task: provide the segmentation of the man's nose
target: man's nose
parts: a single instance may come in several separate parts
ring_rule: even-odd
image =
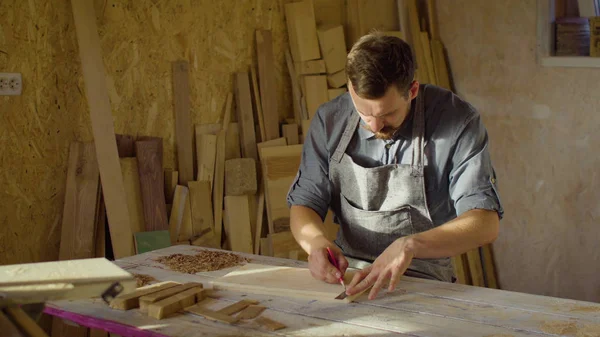
[[[379,132],[384,126],[384,125],[383,121],[377,118],[373,118],[369,123],[369,125],[372,131],[375,132]]]

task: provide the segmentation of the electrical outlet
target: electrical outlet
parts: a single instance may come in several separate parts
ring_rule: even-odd
[[[6,96],[21,95],[22,91],[22,77],[21,73],[0,73],[0,96]]]

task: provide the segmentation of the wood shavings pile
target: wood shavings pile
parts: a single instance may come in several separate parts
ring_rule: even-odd
[[[154,281],[156,281],[157,280],[153,277],[148,275],[142,274],[133,274],[133,275],[136,279],[138,288],[149,284]]]
[[[173,254],[168,256],[156,258],[156,261],[167,266],[172,270],[184,273],[195,274],[199,272],[205,272],[218,270],[232,267],[243,264],[245,262],[249,262],[249,260],[232,253],[227,252],[209,251],[201,251],[195,255]]]

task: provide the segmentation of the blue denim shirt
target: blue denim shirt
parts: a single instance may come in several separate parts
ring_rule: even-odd
[[[498,193],[496,176],[489,152],[487,131],[478,112],[472,106],[450,91],[436,86],[421,84],[419,95],[425,94],[425,187],[428,206],[434,225],[438,226],[469,210],[476,209],[495,210],[501,219],[504,213]],[[349,117],[356,111],[348,92],[320,106],[312,120],[304,142],[301,163],[296,177],[287,195],[288,206],[300,205],[312,208],[324,219],[329,208],[331,186],[328,176],[330,159],[336,149]],[[382,140],[375,138],[373,133],[359,126],[345,152],[358,164],[364,167],[373,167],[390,164],[410,164],[412,157],[412,119],[417,99],[412,101],[411,111],[392,140]]]

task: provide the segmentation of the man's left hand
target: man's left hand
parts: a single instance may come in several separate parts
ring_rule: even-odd
[[[347,288],[347,295],[353,295],[361,292],[371,286],[373,286],[369,294],[369,300],[374,299],[385,283],[389,283],[388,291],[393,291],[397,283],[401,276],[406,270],[414,257],[414,253],[410,247],[408,237],[403,237],[395,241],[385,249],[383,253],[368,267],[356,273]]]

